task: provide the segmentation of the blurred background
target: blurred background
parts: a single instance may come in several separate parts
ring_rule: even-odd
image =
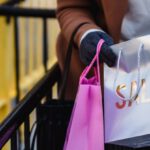
[[[44,69],[42,60],[43,40],[43,20],[40,18],[29,18],[19,17],[17,21],[18,23],[18,34],[19,56],[19,60],[20,70],[19,68],[20,84],[19,82],[20,92],[19,99],[21,99],[35,84],[44,74]],[[4,17],[0,17],[0,122],[6,117],[8,113],[12,110],[15,103],[16,96],[15,61],[15,52],[14,29],[14,18],[8,17],[8,18]],[[47,67],[49,68],[56,62],[55,51],[55,45],[59,28],[56,19],[51,19],[46,21],[47,27],[47,32],[48,40],[47,44],[48,50],[48,60]],[[25,0],[24,2],[18,3],[19,7],[28,8],[39,8],[43,9],[56,8],[56,0]],[[9,0],[0,0],[1,5],[4,3]]]

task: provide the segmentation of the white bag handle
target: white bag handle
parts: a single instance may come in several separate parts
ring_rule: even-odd
[[[114,83],[114,87],[116,95],[122,100],[125,101],[131,101],[131,102],[135,100],[139,93],[141,88],[142,82],[140,78],[140,73],[141,59],[141,52],[144,48],[144,44],[142,42],[139,47],[137,59],[138,60],[137,63],[138,70],[137,79],[137,85],[136,92],[133,96],[129,97],[122,97],[117,93],[115,87],[116,89],[116,83],[118,78],[120,66],[120,61],[122,52],[122,48],[119,52],[117,63],[117,69],[115,78]]]

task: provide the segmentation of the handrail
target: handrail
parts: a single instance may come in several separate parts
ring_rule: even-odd
[[[41,80],[37,83],[27,95],[21,100],[17,106],[6,118],[2,123],[0,126],[0,149],[2,148],[5,143],[6,143],[17,128],[23,123],[25,119],[33,110],[40,102],[43,97],[46,96],[46,95],[54,84],[55,84],[59,77],[57,76],[60,75],[60,72],[58,64],[56,63]]]
[[[0,16],[10,16],[19,17],[17,16],[22,17],[32,17],[36,18],[34,17],[38,18],[36,17],[49,18],[56,18],[56,16],[55,9],[47,9],[31,8],[23,8],[13,7],[2,5],[4,6],[0,6]]]

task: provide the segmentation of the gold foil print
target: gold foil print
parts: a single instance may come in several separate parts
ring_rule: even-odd
[[[122,89],[127,89],[127,88],[126,84],[121,84],[117,86],[116,91],[116,92],[120,97],[125,98],[125,97],[121,92]],[[137,82],[136,81],[132,81],[131,83],[130,94],[130,98],[132,97],[136,91],[137,89]],[[143,87],[145,84],[145,79],[142,79],[139,91],[139,93],[136,95],[134,100],[136,100],[137,99],[140,92]],[[132,99],[129,99],[129,101],[130,100]]]

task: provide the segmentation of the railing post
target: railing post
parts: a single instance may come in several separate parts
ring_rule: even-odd
[[[30,150],[30,123],[29,116],[28,116],[25,121],[24,124],[24,137],[25,143],[24,141],[25,146],[24,144],[24,150]]]
[[[18,147],[17,138],[18,140],[17,136],[17,132],[18,131],[14,132],[12,137],[11,140],[11,150],[18,150]]]
[[[47,67],[48,57],[48,48],[47,35],[47,19],[45,18],[43,18],[43,63],[45,71],[45,74],[48,70],[48,65]]]
[[[16,81],[16,98],[14,102],[16,106],[19,102],[20,94],[19,84],[20,78],[19,72],[20,73],[19,58],[19,30],[18,21],[18,17],[14,17],[14,38],[15,54],[15,69],[16,75],[15,73]],[[14,134],[13,138],[12,139],[12,144],[11,146],[15,148],[16,143],[19,142],[19,144],[17,146],[19,145],[18,149],[19,147],[20,149],[20,141],[21,143],[20,137],[20,133],[19,128]],[[13,149],[11,150],[15,150],[17,149]]]
[[[48,71],[48,63],[47,65],[48,61],[48,33],[47,35],[48,32],[47,28],[48,30],[47,25],[47,19],[45,18],[43,18],[43,62],[45,73]],[[48,99],[52,98],[52,89],[51,89],[48,94],[46,98],[46,100],[50,100]]]
[[[16,17],[14,17],[14,39],[15,53],[15,62],[16,76],[15,74],[16,78],[16,98],[15,103],[17,104],[19,102],[20,94],[19,84],[20,78],[19,74],[20,70],[19,65],[19,35],[18,22],[18,18]]]

